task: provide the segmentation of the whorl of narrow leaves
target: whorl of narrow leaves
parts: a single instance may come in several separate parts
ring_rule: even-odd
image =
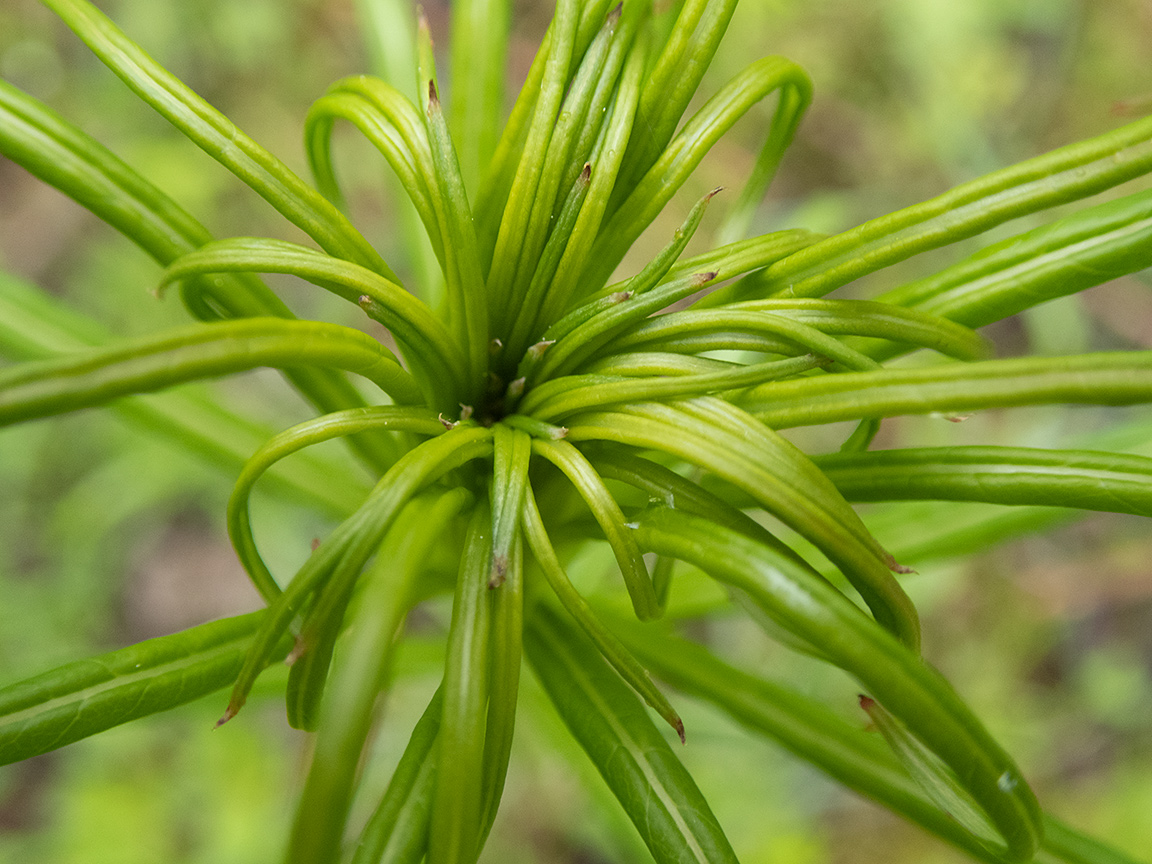
[[[501,0],[454,2],[450,75],[439,76],[429,24],[401,3],[369,4],[380,39],[412,33],[414,45],[382,52],[389,77],[345,77],[314,103],[303,125],[315,190],[157,63],[87,0],[43,0],[139,98],[282,214],[316,246],[257,236],[215,240],[198,221],[123,161],[35,99],[0,82],[0,151],[107,222],[159,262],[155,294],[173,284],[197,324],[123,341],[8,277],[0,278],[0,353],[19,361],[0,369],[0,426],[100,405],[231,472],[228,535],[268,608],[80,661],[0,689],[0,760],[14,762],[231,685],[222,723],[240,711],[267,665],[288,656],[287,721],[316,735],[286,855],[287,862],[473,864],[499,812],[517,722],[522,656],[658,862],[735,862],[724,831],[667,739],[686,741],[684,721],[649,669],[983,861],[1122,862],[1123,857],[1043,814],[1021,772],[950,685],[920,657],[920,617],[897,577],[910,570],[878,542],[848,502],[924,499],[1073,507],[1152,516],[1152,460],[1099,449],[1044,450],[978,446],[869,450],[883,417],[1063,403],[1129,406],[1152,401],[1152,351],[996,359],[977,327],[1152,264],[1152,193],[1138,192],[1074,211],[867,300],[824,296],[858,278],[1017,218],[1079,201],[1152,171],[1152,121],[1144,120],[966,183],[932,199],[827,238],[798,228],[744,236],[813,95],[807,74],[783,57],[760,58],[709,94],[697,93],[731,19],[736,1],[558,0],[555,16],[507,118],[502,94],[512,5]],[[610,557],[622,606],[647,623],[675,607],[678,561],[704,571],[773,637],[849,672],[869,694],[859,701],[888,745],[799,696],[597,605],[573,571]],[[371,817],[357,825],[356,786],[372,735],[400,735],[378,711],[406,620],[429,598],[450,598],[442,679]],[[362,134],[396,176],[410,205],[400,246],[431,253],[395,272],[344,214],[332,139],[341,121]],[[648,263],[612,277],[722,135],[765,98],[776,106],[744,189],[708,192],[686,211]],[[200,392],[147,393],[262,367],[279,368],[319,414],[278,433],[265,432]],[[273,573],[252,523],[256,482],[342,519],[295,573]],[[299,320],[259,274],[289,274],[348,303],[353,319],[388,330],[389,345],[350,326]],[[840,453],[812,457],[777,430],[853,420]],[[723,208],[716,248],[683,259],[709,208]],[[343,438],[361,464],[349,468],[307,448]],[[781,523],[814,550],[810,560],[771,533]],[[918,350],[931,362],[884,365]]]

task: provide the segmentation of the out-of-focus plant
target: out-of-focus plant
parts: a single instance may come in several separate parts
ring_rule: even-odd
[[[1123,856],[1044,814],[1018,767],[941,675],[921,658],[919,616],[895,575],[906,571],[867,529],[849,502],[928,499],[1069,507],[1150,515],[1152,459],[1106,451],[977,447],[869,449],[883,417],[1050,404],[1127,405],[1152,401],[1152,353],[1137,351],[996,359],[975,329],[1152,264],[1152,192],[1082,207],[871,299],[828,299],[833,291],[908,258],[1115,187],[1152,170],[1152,121],[1143,120],[963,184],[935,198],[828,237],[798,229],[745,238],[756,210],[812,97],[806,73],[780,56],[756,60],[684,118],[733,14],[735,0],[689,0],[661,10],[642,0],[562,0],[507,122],[503,122],[508,7],[496,0],[455,3],[451,104],[442,101],[428,25],[403,4],[375,4],[380,33],[415,33],[416,102],[379,77],[346,77],[315,102],[304,124],[314,189],[163,68],[85,0],[44,1],[140,98],[310,237],[314,246],[256,236],[215,240],[194,217],[95,140],[16,87],[0,83],[0,151],[108,222],[164,266],[158,291],[176,290],[197,323],[119,340],[12,280],[0,281],[0,346],[17,361],[0,369],[0,423],[13,424],[104,404],[148,432],[239,473],[225,516],[236,553],[268,607],[68,665],[0,689],[0,757],[18,761],[231,685],[222,723],[237,714],[268,664],[288,659],[287,719],[316,737],[285,859],[292,862],[476,861],[498,811],[510,757],[523,656],[658,862],[736,860],[726,835],[648,709],[685,738],[682,720],[647,671],[770,736],[826,772],[983,861],[1121,861]],[[705,573],[774,638],[849,673],[863,692],[857,725],[801,695],[728,666],[701,644],[680,641],[656,624],[684,567]],[[349,819],[363,755],[400,635],[412,611],[439,596],[452,596],[442,680],[367,823]],[[337,122],[355,126],[398,176],[432,252],[422,283],[407,286],[343,214],[330,141]],[[745,188],[731,194],[715,250],[681,256],[719,189],[702,197],[652,260],[618,283],[610,281],[628,252],[724,133],[766,98],[776,106]],[[256,443],[252,424],[201,394],[137,395],[260,367],[275,367],[316,408],[316,417]],[[267,472],[267,484],[343,519],[294,575],[273,574],[253,536],[248,499]],[[260,274],[290,274],[347,301],[389,332],[397,352],[353,327],[297,318]],[[605,546],[614,558],[633,617],[591,605],[568,577],[572,561]],[[778,430],[855,421],[837,454],[810,457]],[[306,451],[332,438],[347,441],[350,466]]]

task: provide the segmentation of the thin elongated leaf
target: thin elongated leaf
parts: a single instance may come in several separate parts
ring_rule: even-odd
[[[591,165],[586,163],[556,216],[552,230],[537,262],[525,295],[519,306],[514,323],[504,344],[503,353],[509,357],[522,357],[537,335],[545,328],[539,324],[540,313],[545,300],[551,293],[554,287],[553,279],[561,262],[561,257],[566,251],[572,240],[572,231],[583,209],[591,183]]]
[[[41,103],[6,82],[0,80],[0,152],[36,176],[69,196],[127,237],[162,264],[212,239],[210,232],[180,206],[113,153]],[[290,317],[287,307],[257,280],[244,280],[228,285],[228,296],[220,296],[213,284],[200,284],[197,289],[208,292],[216,308],[231,315],[274,315]],[[209,317],[218,317],[219,312],[211,312]]]
[[[81,204],[136,243],[162,265],[212,239],[208,231],[167,196],[97,142],[40,103],[1,81],[0,86],[0,151]],[[287,307],[256,277],[245,274],[208,280],[192,279],[182,283],[182,295],[191,312],[204,320],[232,317],[263,316],[292,317]],[[312,367],[294,367],[284,374],[317,408],[326,411],[350,408],[365,404],[363,397],[338,371]],[[393,462],[397,454],[381,444],[381,439],[357,437],[350,442],[367,461],[380,471]]]
[[[487,429],[465,426],[457,427],[410,450],[382,477],[367,500],[319,546],[272,605],[248,652],[233,689],[227,709],[220,723],[225,722],[241,709],[256,678],[266,665],[265,657],[287,629],[292,620],[314,593],[322,588],[339,566],[345,579],[354,581],[365,563],[377,549],[403,505],[426,485],[455,468],[492,452],[492,433]],[[348,590],[348,586],[337,584],[333,590],[337,596]]]
[[[421,227],[431,245],[433,253],[442,268],[444,259],[443,239],[434,209],[429,188],[431,156],[414,107],[391,86],[367,76],[341,80],[329,88],[329,92],[311,105],[305,121],[304,134],[309,163],[319,189],[333,202],[341,205],[343,201],[332,158],[331,140],[336,121],[342,119],[352,123],[384,157],[395,173],[413,208],[403,211],[410,214],[404,223],[417,241]]]
[[[625,519],[618,504],[604,484],[602,480],[578,449],[565,441],[551,441],[535,439],[532,450],[557,466],[574,485],[604,532],[615,556],[638,619],[647,620],[660,615],[660,610],[645,563],[625,523]]]
[[[721,40],[736,6],[735,0],[689,0],[684,4],[666,37],[644,86],[637,115],[637,135],[630,141],[622,174],[621,190],[613,204],[614,209],[625,191],[634,187],[639,178],[645,175],[667,147]]]
[[[246,461],[230,496],[227,509],[227,526],[232,545],[257,589],[268,603],[280,593],[279,587],[269,572],[258,551],[251,529],[249,502],[252,489],[270,468],[285,457],[317,443],[372,428],[389,428],[435,436],[444,432],[444,426],[425,409],[381,406],[331,414],[297,425],[269,439]]]
[[[151,58],[90,3],[80,0],[43,0],[88,46],[91,50],[139,96],[193,142],[260,195],[332,255],[360,263],[396,282],[397,278],[371,246],[332,205],[221,114]]]
[[[561,258],[538,315],[539,325],[548,326],[562,316],[574,298],[596,287],[581,278],[589,264],[589,253],[603,221],[632,129],[647,59],[648,33],[641,31],[633,37],[632,33],[649,11],[644,2],[626,5],[616,36],[616,42],[621,45],[635,43],[629,51],[607,116],[587,162],[591,167],[590,186]],[[611,57],[608,65],[615,65]]]
[[[660,284],[698,228],[710,201],[718,190],[714,190],[699,200],[675,232],[672,240],[642,270],[629,280],[622,290],[603,300],[582,305],[548,327],[543,336],[545,340],[561,340],[579,330],[588,331],[589,326],[606,308],[610,308],[617,303],[648,292]]]
[[[931,801],[952,818],[979,843],[991,846],[995,836],[995,829],[976,805],[968,798],[962,785],[949,768],[876,701],[862,694],[859,698],[860,706],[870,717],[901,764]]]
[[[559,0],[550,30],[542,78],[522,154],[518,163],[496,239],[487,281],[487,292],[494,322],[510,321],[513,307],[511,291],[520,259],[520,244],[527,230],[540,179],[545,167],[544,160],[568,79],[576,43],[580,12],[576,0]]]
[[[869,605],[877,619],[911,646],[919,646],[919,625],[916,610],[889,570],[894,563],[863,525],[856,514],[806,456],[771,431],[748,421],[727,425],[707,408],[728,410],[723,404],[702,399],[672,407],[649,403],[627,406],[622,411],[578,414],[568,430],[571,441],[609,441],[666,452],[713,473],[752,496],[758,504],[806,537],[837,565]],[[690,414],[693,405],[704,414]]]
[[[960,414],[985,409],[1059,403],[1110,405],[1135,404],[1152,400],[1152,351],[1096,353],[1062,357],[1026,357],[916,369],[888,369],[765,384],[743,394],[738,404],[762,422],[775,429],[867,418],[929,413]]]
[[[324,697],[311,765],[297,809],[287,861],[314,864],[338,860],[361,754],[373,721],[375,705],[392,655],[396,633],[413,599],[412,583],[419,575],[432,544],[442,542],[446,526],[470,497],[466,490],[458,489],[444,495],[414,499],[397,519],[374,563],[364,575],[363,587],[348,613],[348,633],[338,650]]]
[[[461,174],[466,187],[475,190],[495,151],[500,131],[492,119],[504,115],[504,83],[511,4],[506,0],[467,0],[453,4],[451,55],[452,88],[450,95],[450,118],[455,140],[465,143],[460,154]]]
[[[646,268],[632,280],[615,286],[611,294],[603,294],[555,326],[560,330],[573,322],[577,323],[544,352],[539,362],[520,372],[532,382],[572,371],[582,363],[612,350],[610,343],[653,313],[687,297],[716,282],[736,274],[718,270],[702,271],[677,266],[670,268]],[[745,266],[775,260],[813,242],[808,232],[784,231],[760,238],[751,246],[755,251],[742,262]]]
[[[522,655],[524,591],[523,544],[518,531],[510,550],[504,581],[493,589],[489,581],[490,607],[488,699],[481,770],[481,796],[480,825],[477,843],[478,850],[483,848],[496,817],[504,789],[511,755],[517,711]]]
[[[0,764],[8,764],[53,750],[124,723],[190,702],[229,685],[237,674],[250,641],[266,614],[262,611],[205,624],[171,635],[152,639],[110,653],[66,665],[34,677],[0,688]],[[287,654],[289,643],[283,640],[268,657],[269,663]]]
[[[946,448],[915,448],[854,454],[833,454],[817,458],[816,462],[848,500],[962,500],[1004,504],[1055,506],[1152,516],[1152,458],[1106,452],[997,447],[950,447]]]
[[[478,233],[483,239],[482,248],[490,253],[496,242],[502,215],[506,207],[528,140],[552,50],[557,22],[554,18],[545,34],[510,114],[480,188],[476,206]],[[601,26],[612,0],[591,0],[581,6],[575,39],[575,54],[581,55]],[[490,266],[491,260],[485,260],[485,270]]]
[[[731,364],[720,370],[670,377],[649,376],[622,378],[594,374],[565,376],[551,380],[533,389],[519,408],[542,420],[554,423],[580,411],[622,403],[658,401],[673,398],[686,398],[720,393],[791,377],[830,364],[830,359],[812,354],[750,364]]]
[[[209,394],[187,386],[178,391],[117,400],[109,409],[132,425],[156,437],[169,441],[233,476],[241,469],[251,453],[269,437],[271,429],[235,414],[214,401]],[[106,342],[110,337],[105,329],[35,287],[0,272],[0,354],[15,360],[42,359],[53,355],[87,349]],[[268,477],[269,487],[285,497],[308,501],[333,515],[346,516],[357,498],[362,479],[339,462],[308,456],[279,467]]]
[[[531,439],[527,433],[498,425],[494,429],[494,466],[492,482],[493,522],[493,544],[492,567],[489,579],[489,587],[498,587],[503,581],[511,548],[519,535],[520,513],[527,491],[529,465],[531,453]]]
[[[525,630],[525,645],[533,668],[568,728],[592,760],[636,828],[658,864],[734,864],[737,860],[725,835],[695,783],[646,713],[646,709],[622,680],[605,663],[584,635],[543,605],[534,608]]]
[[[836,664],[850,673],[908,727],[909,731],[959,777],[965,793],[978,803],[1000,835],[996,851],[1007,861],[1028,861],[1039,848],[1042,828],[1039,807],[1018,768],[939,674],[878,626],[827,583],[751,539],[696,516],[662,507],[647,511],[635,522],[637,539],[643,548],[686,560],[726,584],[741,590],[773,620],[820,648]]]
[[[911,306],[977,328],[1058,297],[1063,297],[1152,266],[1152,192],[1146,191],[1091,207],[1060,220],[993,245],[931,277],[905,285],[879,296],[882,301]]]
[[[794,89],[803,94],[799,99],[786,99],[780,103],[796,111],[786,117],[777,112],[774,122],[782,127],[779,133],[774,129],[771,138],[781,153],[791,139],[810,98],[811,83],[801,68],[781,57],[767,57],[750,65],[716,94],[694,115],[640,181],[633,186],[617,187],[627,190],[628,196],[604,226],[589,257],[593,264],[585,277],[594,285],[604,284],[622,259],[624,254],[688,178],[718,139],[755,104],[771,93],[784,88]]]
[[[612,634],[601,624],[585,600],[570,582],[553,548],[540,514],[534,497],[529,489],[522,517],[525,536],[532,553],[561,604],[585,632],[602,655],[634,690],[675,729],[682,741],[686,738],[683,722],[665,697],[652,681],[648,673]]]
[[[509,309],[519,313],[528,302],[534,311],[539,309],[540,297],[532,298],[528,292],[549,235],[559,226],[555,219],[558,194],[567,194],[560,187],[568,172],[569,158],[579,130],[584,127],[598,78],[604,70],[614,30],[619,23],[620,13],[618,6],[609,15],[603,27],[576,68],[572,80],[568,83],[555,123],[550,131],[546,150],[542,155],[542,166],[531,205],[532,209],[525,226],[525,234],[517,240],[516,265],[512,282],[507,288]],[[509,344],[515,350],[522,340],[511,337]]]
[[[424,303],[394,283],[360,266],[292,243],[266,238],[231,238],[208,244],[177,259],[165,271],[159,287],[195,275],[225,272],[261,272],[290,274],[307,280],[363,308],[368,315],[389,329],[423,374],[436,382],[436,397],[448,403],[437,407],[454,407],[452,381],[463,387],[465,372],[465,359],[448,330]]]
[[[428,842],[428,827],[435,788],[436,760],[435,746],[443,711],[443,687],[437,690],[413,731],[384,795],[362,833],[351,864],[421,864]]]
[[[794,690],[727,664],[702,646],[620,619],[611,619],[617,635],[662,677],[676,688],[711,703],[757,734],[768,736],[841,783],[897,813],[987,864],[1000,864],[1003,860],[961,827],[959,823],[935,806],[901,767],[880,736],[844,719],[840,714]],[[1045,812],[1043,818],[1044,840],[1035,861],[1075,864],[1136,864],[1135,860],[1094,839],[1086,837]]]
[[[946,355],[965,360],[985,359],[991,351],[988,341],[972,330],[943,317],[874,301],[834,300],[810,298],[741,301],[717,308],[693,309],[661,315],[634,328],[614,342],[614,349],[621,352],[660,346],[668,350],[707,350],[693,347],[693,337],[715,332],[725,339],[732,339],[741,333],[772,333],[761,326],[763,319],[742,317],[749,312],[769,313],[794,319],[831,336],[855,336],[886,340],[898,344],[900,350],[906,350],[908,346],[927,347]]]
[[[834,236],[766,269],[758,281],[758,290],[793,297],[821,296],[862,276],[922,252],[977,235],[1003,222],[1093,195],[1152,170],[1152,119],[1146,118],[1109,133],[1052,151],[958,186],[932,199],[878,218]]]
[[[415,383],[386,347],[359,331],[327,323],[251,318],[174,329],[160,335],[126,340],[115,347],[27,363],[0,371],[0,425],[91,407],[124,396],[153,391],[190,381],[221,376],[266,366],[285,368],[305,362],[353,371],[374,382],[399,402],[419,402],[421,396]]]
[[[430,184],[441,232],[445,239],[444,273],[447,285],[447,323],[464,347],[469,377],[464,388],[464,399],[478,401],[483,390],[489,354],[489,307],[474,221],[467,191],[461,174],[455,145],[450,135],[439,96],[430,35],[426,19],[420,18],[418,30],[418,71],[421,101],[434,170]]]
[[[429,830],[428,863],[434,864],[470,864],[479,854],[482,806],[482,775],[485,744],[485,706],[489,692],[489,633],[491,617],[487,591],[491,553],[491,513],[485,501],[475,508],[470,523],[455,594],[444,682],[444,707],[437,750],[436,786]]]

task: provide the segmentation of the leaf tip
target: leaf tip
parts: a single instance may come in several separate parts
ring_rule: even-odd
[[[504,554],[493,555],[489,579],[487,584],[489,589],[495,589],[500,587],[505,581],[509,562],[508,556]]]
[[[223,716],[214,724],[213,729],[217,729],[236,716],[241,706],[232,702],[230,702]]]
[[[527,352],[529,359],[534,362],[540,359],[548,348],[555,343],[556,340],[541,340],[530,347]]]

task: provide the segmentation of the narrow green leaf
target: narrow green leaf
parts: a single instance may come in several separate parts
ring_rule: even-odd
[[[444,433],[444,425],[426,409],[379,406],[331,414],[299,424],[269,439],[246,461],[230,496],[227,509],[227,527],[233,547],[257,589],[268,603],[281,593],[279,587],[269,572],[260,555],[251,530],[249,503],[251,493],[257,481],[274,465],[286,457],[314,444],[373,428],[415,432],[433,437]]]
[[[997,832],[978,807],[967,795],[962,785],[946,764],[913,735],[894,717],[872,698],[861,694],[859,700],[861,708],[867,713],[905,769],[929,799],[953,819],[979,842],[991,846]],[[1005,772],[1005,785],[1017,781]]]
[[[609,105],[604,108],[608,113],[586,162],[591,168],[590,186],[575,223],[570,230],[569,238],[538,316],[539,325],[548,327],[568,310],[571,301],[597,287],[586,282],[582,277],[590,262],[589,255],[604,218],[632,129],[647,59],[649,41],[644,30],[632,35],[648,16],[650,3],[636,2],[626,5],[612,48],[615,53],[618,44],[630,46],[618,85]],[[608,66],[615,66],[615,58],[610,58]]]
[[[490,587],[495,588],[503,583],[511,549],[519,534],[520,513],[527,489],[529,463],[531,455],[531,437],[523,431],[509,428],[497,423],[494,427],[494,467],[492,477],[491,499],[493,503],[493,537],[492,564],[489,580]]]
[[[965,360],[985,359],[991,351],[988,341],[969,328],[937,315],[880,302],[835,299],[797,298],[735,302],[715,308],[716,304],[662,315],[644,322],[616,340],[613,347],[621,352],[642,348],[685,346],[674,350],[690,350],[694,337],[712,332],[730,338],[740,333],[767,334],[773,332],[761,325],[765,319],[744,317],[748,312],[767,313],[793,319],[830,336],[853,336],[890,341],[904,351],[910,346],[930,348],[943,354]],[[862,348],[864,354],[874,353]]]
[[[542,153],[542,166],[531,201],[531,211],[524,227],[524,234],[518,238],[515,267],[511,283],[507,287],[507,310],[516,318],[526,304],[531,303],[533,311],[539,308],[539,298],[530,299],[529,290],[547,242],[552,234],[562,242],[567,240],[567,234],[557,234],[562,224],[556,221],[557,199],[568,170],[570,156],[578,133],[586,124],[591,101],[609,53],[609,46],[620,17],[618,7],[612,11],[568,82],[555,122],[549,134],[546,150]],[[510,347],[515,350],[522,340],[512,337],[514,326],[507,335]],[[575,220],[578,210],[572,209],[571,221]]]
[[[478,852],[484,845],[495,820],[502,796],[511,755],[517,710],[522,657],[524,582],[522,543],[517,519],[517,532],[510,552],[503,582],[493,588],[490,581],[490,612],[488,690],[488,702],[481,773],[481,794],[480,827],[477,843]],[[519,514],[519,505],[513,518]]]
[[[750,364],[732,364],[721,370],[671,377],[642,377],[620,378],[595,374],[566,376],[552,379],[533,389],[519,409],[541,420],[553,423],[584,410],[627,402],[644,402],[715,394],[794,376],[827,365],[830,361],[811,353],[796,357]]]
[[[640,178],[646,174],[667,146],[716,51],[737,4],[735,0],[686,0],[646,80],[637,114],[637,135],[630,143],[622,172],[620,190],[625,193],[635,187]]]
[[[685,737],[684,725],[676,711],[652,681],[647,671],[596,617],[586,601],[570,582],[552,546],[533,494],[529,490],[522,515],[524,533],[530,549],[558,600],[588,636],[601,654],[630,686],[664,719],[669,723],[683,741]]]
[[[160,290],[172,282],[192,276],[226,272],[257,272],[290,274],[307,280],[361,307],[372,318],[387,327],[424,375],[434,380],[438,392],[447,392],[443,399],[451,400],[452,381],[462,387],[465,377],[465,358],[450,333],[427,305],[395,283],[360,266],[289,242],[265,238],[235,238],[209,243],[177,259],[165,270],[160,283]]]
[[[310,166],[319,189],[337,205],[343,202],[332,159],[331,140],[336,121],[342,119],[353,124],[384,157],[393,170],[416,210],[439,258],[443,258],[443,243],[432,207],[427,180],[430,174],[431,155],[415,107],[389,84],[366,76],[341,80],[330,86],[328,92],[311,105],[304,124],[304,138]]]
[[[557,23],[553,18],[529,69],[481,184],[475,209],[479,235],[482,239],[481,247],[489,256],[484,263],[487,270],[491,263],[490,256],[498,235],[501,217],[506,207],[532,126],[550,56]],[[575,40],[575,54],[580,55],[602,25],[605,15],[612,0],[588,0],[580,11]]]
[[[91,4],[82,0],[44,0],[45,5],[57,14],[97,56],[142,99],[203,150],[249,186],[332,255],[359,263],[397,282],[397,278],[371,246],[332,205],[220,113],[152,59]]]
[[[816,462],[848,500],[964,500],[1003,504],[1055,506],[1152,516],[1152,461],[1149,457],[1092,451],[973,446],[969,447],[924,448],[833,454],[816,458]]]
[[[635,521],[637,540],[643,548],[688,561],[724,583],[744,591],[768,616],[822,650],[830,660],[850,673],[908,727],[909,731],[957,775],[966,793],[978,803],[1001,837],[997,851],[1007,861],[1028,861],[1038,849],[1042,832],[1039,806],[1016,765],[992,738],[941,676],[872,621],[833,587],[761,544],[700,517],[662,507],[648,510]]]
[[[436,786],[429,830],[428,864],[469,864],[477,859],[481,829],[482,778],[485,744],[485,707],[489,692],[489,645],[490,611],[488,596],[489,563],[491,559],[491,512],[483,501],[474,510],[465,542],[454,600],[444,684],[444,707],[437,750]]]
[[[471,404],[477,404],[484,386],[489,354],[489,306],[473,217],[467,192],[439,97],[427,21],[421,16],[418,29],[418,51],[420,96],[433,163],[434,202],[445,241],[445,276],[447,284],[448,323],[464,347],[469,377],[464,386],[464,398]]]
[[[1062,148],[964,183],[932,199],[872,220],[819,243],[768,268],[763,275],[762,290],[790,297],[821,296],[858,278],[919,253],[972,237],[1003,222],[1096,194],[1152,170],[1152,118],[1146,118],[1106,134]]]
[[[187,385],[178,391],[120,399],[108,409],[145,433],[170,442],[234,477],[254,450],[267,440],[273,430],[222,407],[205,391]],[[0,355],[15,360],[42,359],[53,355],[91,348],[111,339],[106,329],[40,289],[0,272]],[[268,479],[269,487],[284,497],[307,501],[333,515],[346,516],[358,497],[361,478],[342,463],[309,455],[273,471]]]
[[[539,679],[568,728],[595,765],[637,829],[658,864],[734,864],[738,859],[698,788],[633,693],[606,664],[584,635],[547,607],[534,606],[525,631],[525,649]]]
[[[770,94],[783,88],[797,88],[807,93],[811,86],[806,73],[790,61],[780,57],[767,57],[751,65],[721,89],[692,117],[651,168],[634,186],[618,186],[628,191],[628,196],[603,227],[590,254],[592,265],[585,278],[594,286],[605,283],[634,242],[684,183],[718,139],[755,104]],[[773,131],[771,140],[786,146],[800,120],[800,113],[782,118],[778,112],[775,122],[784,124],[785,130],[777,134]],[[800,109],[807,105],[807,97],[788,104]]]
[[[804,454],[767,427],[759,425],[725,403],[705,397],[671,406],[648,403],[627,406],[619,411],[581,414],[572,421],[568,435],[573,441],[605,440],[668,453],[713,473],[749,495],[766,510],[808,539],[844,573],[880,622],[913,648],[919,645],[919,625],[916,610],[889,570],[896,564],[879,545],[841,495]]]
[[[419,402],[421,396],[415,383],[386,347],[363,333],[338,325],[271,318],[253,318],[176,328],[159,335],[125,340],[115,347],[25,363],[0,371],[0,425],[63,413],[97,405],[125,396],[162,389],[189,381],[221,376],[266,366],[283,368],[308,363],[356,372],[381,387],[399,402]]]
[[[915,369],[887,369],[764,384],[744,394],[739,405],[769,427],[778,429],[864,418],[933,413],[958,414],[987,409],[1058,403],[1109,405],[1136,404],[1152,400],[1152,351],[1097,353],[1063,357],[1025,357]]]
[[[1055,298],[1070,295],[1152,265],[1152,192],[1145,191],[1100,204],[991,246],[933,276],[900,287],[879,296],[885,302],[911,306],[971,326],[983,326]]]
[[[436,692],[414,729],[383,797],[363,831],[352,859],[352,864],[421,864],[428,842],[428,829],[434,792],[437,756],[435,747],[443,709],[443,686]]]
[[[0,689],[0,764],[9,764],[53,750],[124,723],[181,705],[228,686],[236,676],[253,635],[267,613],[262,611],[205,624],[174,634],[149,640],[113,652],[69,664]],[[267,657],[270,663],[287,653],[290,643],[284,641]]]
[[[527,231],[540,178],[545,169],[544,160],[569,76],[580,17],[577,0],[558,0],[555,15],[551,27],[542,79],[527,136],[499,227],[487,281],[487,290],[496,337],[504,326],[511,326],[512,298],[510,292],[520,260],[520,245]]]
[[[499,134],[495,118],[502,118],[504,113],[504,86],[511,6],[508,0],[466,0],[452,4],[452,14],[450,118],[455,140],[463,143],[460,154],[461,174],[466,187],[475,190],[495,151]]]
[[[448,493],[414,498],[399,515],[371,565],[360,582],[360,588],[347,613],[347,633],[339,645],[326,688],[322,705],[304,709],[319,713],[318,731],[307,778],[297,809],[287,861],[315,864],[340,860],[341,843],[364,746],[372,726],[376,704],[392,655],[396,635],[413,600],[412,584],[421,573],[432,545],[443,541],[447,525],[471,497],[463,488]],[[334,630],[343,629],[344,621],[334,621]]]
[[[219,722],[224,723],[241,709],[256,678],[267,664],[265,658],[312,595],[322,588],[338,566],[346,579],[355,580],[364,564],[376,551],[400,510],[411,497],[444,474],[475,459],[488,456],[492,450],[492,434],[490,430],[473,426],[459,426],[410,450],[381,478],[367,500],[315,550],[283,592],[274,601],[251,646],[235,683],[226,712]],[[338,584],[334,589],[337,597],[346,587]]]
[[[618,504],[597,473],[578,449],[565,441],[549,441],[537,439],[532,442],[533,451],[557,466],[574,485],[603,531],[615,556],[637,616],[643,621],[658,617],[661,611],[644,561]]]
[[[40,103],[0,81],[0,151],[101,218],[164,265],[212,238],[209,232],[167,196],[97,142]],[[265,316],[292,317],[287,307],[255,276],[241,275],[208,280],[192,279],[182,283],[182,297],[192,313],[205,320],[227,317]],[[296,367],[285,371],[285,376],[321,411],[339,410],[366,404],[356,389],[335,370],[310,367]],[[384,470],[397,456],[377,439],[357,437],[350,443],[375,469]]]
[[[712,703],[752,731],[769,737],[846,786],[888,808],[987,864],[1000,864],[1004,860],[962,828],[959,823],[935,806],[900,766],[880,736],[844,719],[840,714],[798,692],[725,663],[701,645],[669,636],[650,625],[641,626],[621,618],[612,622],[621,639],[666,681],[688,694]],[[1135,860],[1075,831],[1045,812],[1043,819],[1043,843],[1035,861],[1075,864],[1137,864]]]

